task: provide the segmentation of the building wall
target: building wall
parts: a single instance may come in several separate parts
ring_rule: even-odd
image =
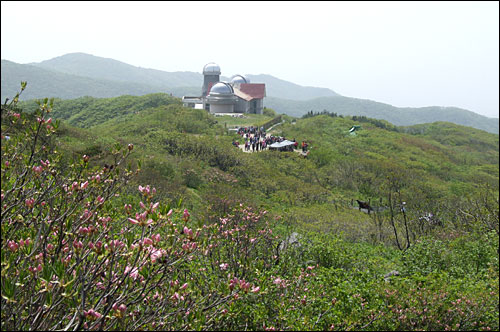
[[[263,99],[254,99],[249,102],[248,101],[249,106],[248,109],[248,113],[257,114],[262,114],[263,112]]]
[[[248,112],[249,104],[246,100],[243,99],[238,97],[234,110],[235,113],[246,113]]]
[[[210,104],[210,113],[234,113],[234,105],[232,104],[222,104],[216,105],[218,104]]]
[[[204,75],[204,81],[202,89],[202,97],[206,97],[209,92],[208,89],[209,84],[212,83],[216,84],[215,83],[219,82],[220,75]]]

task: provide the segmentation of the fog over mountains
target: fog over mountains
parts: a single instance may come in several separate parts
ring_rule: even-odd
[[[71,99],[83,96],[104,97],[113,97],[123,95],[142,95],[150,93],[163,92],[179,97],[186,95],[199,95],[204,76],[200,73],[182,71],[170,72],[133,66],[113,59],[99,57],[83,53],[72,53],[38,63],[20,64],[7,60],[1,60],[1,93],[2,103],[7,98],[12,98],[19,89],[21,81],[28,81],[28,86],[21,96],[23,100],[48,97]],[[400,108],[390,105],[369,100],[345,97],[327,88],[309,87],[302,86],[265,74],[255,75],[247,74],[252,83],[265,83],[267,96],[264,100],[264,105],[273,109],[280,113],[284,113],[294,116],[301,116],[309,111],[320,112],[324,110],[344,115],[359,115],[386,120],[396,125],[409,125],[439,121],[446,121],[479,129],[498,134],[499,128],[498,118],[489,118],[464,109],[452,107],[443,107],[433,106],[417,108]],[[222,76],[220,80],[228,80],[231,78]]]

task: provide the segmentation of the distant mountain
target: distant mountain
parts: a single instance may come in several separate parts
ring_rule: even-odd
[[[328,111],[343,115],[362,115],[373,118],[386,120],[396,125],[403,126],[441,121],[451,122],[457,124],[472,127],[496,134],[499,133],[499,118],[489,118],[467,110],[454,107],[442,107],[436,106],[416,108],[399,108],[391,105],[368,100],[339,96],[335,97],[322,97],[304,101],[288,100],[278,98],[268,97],[265,100],[265,105],[279,113],[284,113],[293,116],[299,117],[310,111],[317,112]]]
[[[187,72],[168,72],[159,70],[143,68],[130,65],[113,59],[94,56],[89,54],[81,53],[72,53],[37,63],[31,63],[31,65],[60,72],[97,79],[101,79],[124,82],[130,82],[155,86],[165,89],[173,87],[202,85],[203,81],[203,77],[201,73]]]
[[[293,100],[306,100],[314,98],[323,97],[340,96],[332,90],[326,88],[322,88],[302,86],[286,81],[277,78],[270,75],[260,74],[262,75],[252,75],[246,75],[252,83],[266,83],[266,95],[279,98]]]
[[[20,64],[5,60],[1,60],[1,99],[4,103],[5,98],[11,98],[20,90],[20,81],[28,81],[28,86],[21,96],[23,100],[48,97],[57,97],[67,99],[71,99],[83,96],[104,97],[111,97],[123,95],[142,95],[159,91],[157,87],[148,85],[89,78],[45,69],[36,66]]]
[[[193,91],[194,86],[197,88],[196,92],[199,93],[203,82],[203,75],[199,73],[183,71],[177,72],[169,72],[152,69],[148,69],[134,66],[112,59],[99,57],[83,53],[72,53],[37,63],[31,63],[31,65],[60,72],[97,79],[101,79],[124,82],[130,82],[155,86],[163,89],[163,91],[168,90],[172,88],[189,87],[189,91]],[[305,87],[268,75],[247,75],[253,83],[266,83],[267,95],[285,99],[298,100],[304,100],[318,97],[338,95],[327,88]],[[229,81],[229,77],[221,76],[221,80]]]
[[[180,98],[184,95],[200,95],[203,78],[202,73],[186,72],[168,72],[137,67],[112,59],[99,57],[83,53],[72,53],[38,63],[20,64],[5,60],[1,60],[1,101],[13,97],[19,89],[21,81],[28,81],[28,86],[22,96],[23,100],[48,97],[56,97],[64,99],[71,99],[85,96],[100,97],[114,97],[124,95],[142,95],[159,92],[168,93]],[[409,125],[437,121],[447,121],[480,129],[498,134],[499,130],[498,119],[485,117],[463,109],[449,107],[398,108],[390,105],[368,100],[344,97],[329,89],[302,86],[268,75],[247,75],[253,83],[265,83],[267,96],[264,102],[265,106],[275,109],[279,113],[283,113],[299,117],[312,110],[318,112],[325,110],[345,115],[363,115],[373,118],[383,119],[397,125]],[[221,80],[229,80],[228,77],[221,76]]]

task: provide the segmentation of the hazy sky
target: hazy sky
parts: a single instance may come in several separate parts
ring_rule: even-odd
[[[453,106],[464,108],[491,117],[499,117],[499,2],[212,2],[23,2],[1,1],[1,58],[20,63],[38,62],[73,52],[82,52],[102,57],[111,58],[136,66],[169,71],[189,71],[200,72],[206,63],[213,61],[219,64],[223,75],[246,74],[268,74],[302,85],[329,88],[342,95],[387,103],[398,107]]]

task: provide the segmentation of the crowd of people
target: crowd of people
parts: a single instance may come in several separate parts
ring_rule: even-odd
[[[258,128],[258,127],[251,126],[249,127],[242,127],[238,129],[237,133],[243,138],[244,142],[244,151],[251,152],[262,151],[268,149],[270,145],[276,143],[280,143],[286,140],[286,138],[282,136],[267,135],[263,127]],[[292,151],[298,148],[299,143],[294,139],[291,141],[295,143],[287,147],[286,151]],[[301,145],[302,152],[306,153],[308,145],[304,140]],[[233,145],[240,148],[240,144],[237,140],[233,141]]]

